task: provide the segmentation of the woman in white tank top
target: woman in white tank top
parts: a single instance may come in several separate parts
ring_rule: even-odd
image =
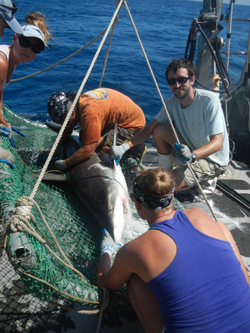
[[[11,132],[11,126],[8,122],[4,117],[2,113],[3,90],[9,83],[16,67],[22,63],[31,62],[37,55],[37,54],[44,50],[48,40],[51,39],[51,35],[46,25],[46,17],[39,12],[34,12],[27,15],[25,19],[26,24],[22,26],[22,34],[14,34],[11,46],[5,45],[1,45],[0,48],[0,126],[9,128]],[[1,1],[0,6],[1,8]]]

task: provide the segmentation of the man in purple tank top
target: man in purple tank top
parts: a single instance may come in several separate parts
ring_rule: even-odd
[[[250,332],[250,280],[236,244],[229,230],[223,223],[214,221],[203,211],[195,207],[177,211],[173,210],[171,204],[174,194],[174,182],[170,173],[162,168],[143,170],[135,181],[133,188],[133,196],[139,216],[147,221],[150,227],[148,231],[120,248],[113,241],[106,231],[103,232],[103,240],[101,246],[101,256],[97,276],[98,286],[114,290],[126,284],[131,302],[146,332],[212,332]]]

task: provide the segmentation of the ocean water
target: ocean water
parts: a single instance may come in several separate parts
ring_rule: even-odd
[[[15,0],[16,4],[19,8],[16,16],[20,23],[24,23],[25,16],[32,11],[40,11],[46,15],[49,26],[54,38],[50,43],[48,49],[38,55],[35,60],[30,63],[20,65],[14,72],[13,79],[22,77],[44,69],[65,58],[89,42],[107,27],[115,10],[115,0],[98,1],[94,0],[70,0],[39,1]],[[165,78],[165,71],[168,64],[174,57],[178,58],[184,56],[189,30],[194,17],[198,17],[202,6],[202,2],[183,0],[128,0],[127,3],[161,91],[162,95],[166,100],[171,94]],[[125,7],[119,13],[119,21],[116,25],[113,37],[109,56],[102,86],[118,90],[132,98],[144,111],[148,123],[161,108],[161,102],[151,76]],[[102,37],[72,58],[52,69],[34,77],[12,83],[5,89],[3,100],[13,111],[34,120],[45,121],[49,119],[47,112],[47,101],[51,94],[59,91],[78,90],[85,76],[101,40]],[[233,29],[231,51],[246,51],[248,38],[249,23],[243,22],[233,22]],[[96,88],[99,86],[103,66],[109,40],[108,36],[83,91]],[[229,73],[233,81],[239,78],[241,69],[245,61],[245,57],[237,58],[230,59]],[[234,17],[248,18],[250,14],[250,6],[234,5]],[[1,44],[10,44],[14,33],[9,30],[1,40]],[[220,35],[226,39],[227,27],[223,21],[224,29]],[[223,10],[224,16],[229,5],[225,4]]]

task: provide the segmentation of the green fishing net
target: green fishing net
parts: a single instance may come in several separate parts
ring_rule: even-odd
[[[42,182],[39,186],[34,199],[39,206],[51,230],[52,234],[47,229],[36,207],[31,208],[34,219],[29,223],[44,241],[46,246],[34,237],[24,232],[9,232],[8,234],[6,250],[9,258],[16,271],[21,277],[27,290],[41,300],[49,301],[54,297],[67,301],[75,302],[97,308],[102,304],[103,292],[96,287],[96,270],[99,262],[101,234],[102,227],[89,211],[73,192],[68,183],[54,184]],[[2,147],[11,151],[15,158],[15,169],[11,169],[7,164],[1,163],[0,168],[0,199],[3,222],[7,220],[8,215],[15,205],[17,200],[21,197],[30,195],[37,180],[36,174],[40,172],[55,140],[57,133],[50,129],[46,125],[30,121],[17,115],[4,106],[4,115],[13,126],[24,134],[24,136],[12,131],[13,148],[7,137],[1,137],[0,142]],[[128,241],[138,236],[147,229],[146,223],[137,217],[131,201],[131,207],[133,212],[134,224],[129,226]],[[127,306],[128,300],[125,288],[121,289],[112,295],[113,303],[116,307],[123,304]],[[53,235],[73,267],[83,275],[83,277],[70,268],[65,266],[60,260],[64,260],[53,239]],[[131,170],[138,165],[138,161],[134,160],[130,156]],[[174,204],[176,209],[185,208],[175,199]],[[130,176],[135,176],[131,171]],[[129,175],[128,169],[125,174]]]

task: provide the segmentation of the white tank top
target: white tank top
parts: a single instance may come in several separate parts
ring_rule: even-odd
[[[1,56],[5,59],[6,59],[6,60],[9,65],[9,58],[10,50],[8,45],[0,45],[0,51],[4,53],[6,56],[6,58],[0,53],[0,57]],[[7,83],[6,84],[7,74],[2,85],[2,89],[3,91],[5,87],[7,87],[10,82],[10,81]]]

